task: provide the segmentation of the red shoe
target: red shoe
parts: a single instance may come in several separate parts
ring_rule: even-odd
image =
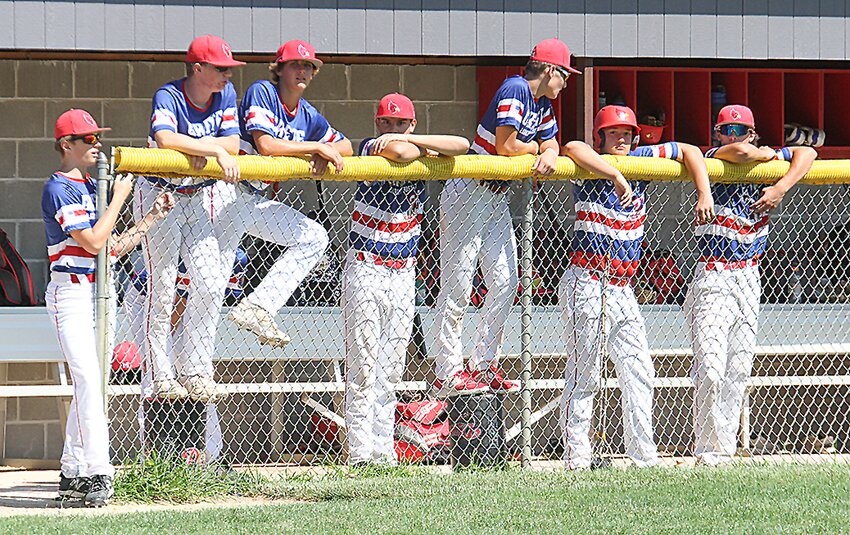
[[[503,375],[504,372],[495,365],[491,365],[487,370],[476,370],[472,372],[471,376],[473,380],[489,385],[490,392],[500,394],[507,393],[511,393],[519,391],[520,387],[518,383],[506,379]]]
[[[473,379],[468,371],[464,369],[458,372],[448,379],[444,381],[438,379],[434,382],[433,387],[435,397],[442,398],[460,395],[468,395],[482,393],[488,391],[490,388],[488,384],[482,383]]]

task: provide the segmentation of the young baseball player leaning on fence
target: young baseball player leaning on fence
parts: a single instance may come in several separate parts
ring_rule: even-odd
[[[109,247],[112,255],[119,256],[130,252],[141,239],[175,205],[171,193],[159,193],[138,224],[121,235],[111,237],[122,206],[131,192],[132,182],[129,176],[117,176],[112,186],[112,198],[102,218],[98,219],[96,212],[96,185],[86,171],[96,163],[101,146],[100,134],[110,128],[100,128],[90,114],[84,110],[72,109],[59,116],[55,128],[55,148],[61,155],[60,169],[45,183],[42,200],[42,215],[45,226],[50,264],[50,278],[45,295],[48,314],[56,330],[60,348],[71,373],[73,392],[67,422],[62,456],[59,495],[61,499],[83,499],[87,506],[103,506],[111,499],[114,470],[110,462],[108,424],[103,405],[102,379],[103,375],[96,349],[94,307],[95,256],[104,247]]]
[[[559,299],[566,328],[567,359],[565,374],[566,383],[561,402],[561,424],[564,436],[566,466],[570,469],[589,469],[593,460],[589,435],[595,394],[600,388],[601,366],[607,366],[602,357],[608,353],[614,362],[622,393],[625,452],[637,466],[653,466],[658,460],[653,434],[653,390],[654,368],[650,356],[645,327],[630,281],[638,267],[646,217],[646,182],[632,182],[629,188],[617,188],[608,180],[578,180],[573,187],[576,215],[569,268],[565,272],[559,286]],[[660,145],[637,147],[640,133],[634,112],[626,106],[605,106],[596,114],[593,127],[594,149],[603,154],[668,158],[683,162],[697,188],[696,218],[701,224],[713,218],[713,203],[705,163],[698,148],[683,143],[669,142]],[[616,182],[620,182],[621,174],[584,143],[573,140],[561,151],[581,166]]]
[[[144,357],[147,369],[152,375],[154,395],[165,398],[191,397],[204,402],[217,395],[218,389],[213,377],[212,355],[221,300],[218,290],[222,262],[232,266],[233,258],[222,260],[217,236],[220,232],[219,216],[223,208],[235,199],[235,184],[241,175],[234,156],[239,151],[239,130],[236,105],[236,93],[230,80],[233,67],[245,64],[234,59],[226,42],[212,34],[193,39],[186,56],[186,77],[169,82],[161,87],[153,97],[149,146],[174,149],[189,155],[195,168],[203,168],[208,157],[215,158],[224,171],[224,181],[199,178],[169,179],[147,177],[140,181],[134,204],[137,215],[146,209],[161,191],[173,191],[177,200],[173,216],[145,237],[143,247],[148,278]],[[179,255],[181,250],[185,251],[183,258],[193,283],[193,290],[187,304],[184,321],[190,326],[181,337],[173,341],[173,360],[167,349],[171,334],[170,321],[173,309]]]
[[[229,313],[228,318],[241,328],[254,332],[261,343],[277,347],[285,346],[291,340],[275,323],[274,318],[298,286],[322,257],[329,243],[328,234],[321,224],[285,204],[265,198],[262,193],[268,184],[259,181],[243,181],[237,189],[237,201],[222,214],[220,244],[229,261],[220,274],[220,289],[222,293],[233,262],[233,254],[243,234],[247,233],[288,248],[274,263],[260,284]],[[343,157],[352,155],[351,142],[330,124],[303,96],[314,76],[318,74],[323,63],[316,57],[314,48],[305,41],[293,40],[280,45],[274,62],[269,67],[272,81],[258,80],[248,88],[242,100],[239,112],[242,152],[267,156],[297,156],[310,155],[314,175],[319,176],[331,165],[337,172],[343,169]]]
[[[509,311],[517,291],[517,247],[509,207],[508,182],[453,179],[446,182],[440,201],[440,261],[441,285],[437,303],[439,318],[436,323],[435,344],[436,381],[433,389],[439,397],[486,392],[504,393],[518,390],[518,384],[505,378],[498,365]],[[579,72],[571,67],[569,48],[558,39],[547,39],[536,45],[525,68],[525,76],[514,76],[504,81],[489,105],[479,125],[470,153],[486,155],[518,156],[527,154],[538,155],[528,174],[545,176],[554,173],[559,146],[555,138],[558,128],[551,104],[564,88],[571,73]],[[464,315],[469,304],[473,281],[479,260],[488,291],[468,368],[464,366],[461,339]]]
[[[761,291],[758,260],[765,253],[768,231],[769,213],[777,208],[786,193],[808,172],[818,153],[810,147],[788,147],[777,150],[758,146],[753,113],[747,106],[729,105],[720,110],[715,131],[721,146],[710,149],[705,156],[735,163],[749,163],[776,159],[790,161],[789,171],[773,186],[742,184],[712,184],[716,216],[695,228],[700,258],[685,301],[685,308],[694,354],[692,375],[694,382],[694,454],[699,464],[714,465],[729,462],[736,453],[737,437],[746,384],[753,366]]]
[[[406,182],[358,182],[355,195],[348,249],[342,283],[342,308],[346,357],[346,386],[345,409],[350,465],[355,466],[369,464],[393,465],[397,463],[393,443],[397,386],[401,380],[414,317],[416,264],[425,195],[424,181]],[[384,157],[395,162],[407,162],[426,155],[459,155],[467,152],[470,142],[458,136],[413,134],[416,123],[414,105],[406,96],[394,93],[381,98],[375,120],[379,137],[366,139],[361,144],[359,154]]]

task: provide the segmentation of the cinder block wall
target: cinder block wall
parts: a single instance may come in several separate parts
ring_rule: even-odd
[[[58,156],[53,149],[53,130],[56,117],[71,106],[88,110],[100,124],[112,127],[107,137],[106,148],[112,145],[144,146],[148,132],[151,97],[158,87],[185,74],[182,62],[0,60],[0,147],[0,225],[32,269],[37,295],[42,299],[48,275],[45,235],[41,218],[40,200],[43,182],[58,166]],[[325,64],[309,89],[305,97],[357,146],[363,138],[374,135],[374,116],[379,98],[388,92],[401,91],[415,100],[419,133],[449,133],[472,137],[477,121],[477,86],[474,66],[421,65]],[[54,398],[0,399],[0,459],[60,459],[63,434],[60,423],[61,404]],[[0,365],[0,385],[56,382],[55,366],[43,364]],[[338,247],[350,209],[350,185],[336,183],[327,189],[328,209],[334,220],[334,234]],[[316,189],[311,181],[285,186],[286,197],[297,209],[308,210],[316,208]],[[267,63],[252,63],[235,71],[233,81],[239,95],[255,80],[268,78]],[[5,413],[6,434],[1,433]]]

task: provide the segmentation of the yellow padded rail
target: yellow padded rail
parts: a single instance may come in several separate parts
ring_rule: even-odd
[[[425,157],[406,164],[399,164],[378,156],[346,157],[344,170],[339,175],[330,168],[321,179],[338,181],[427,180],[441,180],[456,178],[519,180],[527,177],[535,158],[530,155],[515,157],[465,155],[454,157]],[[116,147],[114,151],[114,171],[169,178],[190,176],[197,177],[220,178],[224,175],[214,158],[209,158],[206,167],[200,171],[194,171],[186,155],[173,150],[124,147]],[[278,181],[311,178],[309,161],[305,158],[244,155],[237,156],[242,178],[246,180]],[[715,159],[706,159],[708,173],[712,182],[764,184],[775,182],[783,176],[790,166],[787,162],[776,161],[754,164],[732,164]],[[631,180],[670,181],[682,181],[690,179],[683,165],[675,161],[655,158],[605,156],[604,157]],[[801,182],[808,184],[850,184],[850,160],[818,160]],[[564,180],[599,177],[577,166],[570,158],[558,157],[557,172],[546,180]]]

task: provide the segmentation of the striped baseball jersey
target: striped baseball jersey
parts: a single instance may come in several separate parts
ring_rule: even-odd
[[[573,187],[576,217],[571,248],[571,264],[589,269],[604,271],[607,265],[609,275],[619,279],[630,279],[638,268],[641,252],[646,214],[646,181],[630,181],[634,194],[632,206],[627,210],[622,209],[612,181],[607,180],[576,180]],[[630,152],[629,156],[666,158],[681,161],[683,156],[677,142],[668,142],[664,144],[640,147]]]
[[[97,220],[95,203],[96,199],[96,185],[88,174],[85,179],[75,178],[60,172],[55,172],[43,187],[42,206],[42,215],[45,227],[50,265],[50,271],[84,275],[95,274],[96,255],[88,252],[71,237],[71,231],[92,228]]]
[[[724,184],[718,183],[711,186],[715,206],[716,218],[710,223],[696,226],[695,233],[697,237],[700,258],[707,261],[732,262],[757,258],[765,253],[769,226],[769,214],[755,214],[750,206],[762,196],[762,190],[766,185],[744,184]],[[789,148],[776,149],[776,159],[790,161],[792,155]],[[712,158],[720,147],[714,147],[705,153],[706,158]]]
[[[301,98],[295,111],[288,110],[280,99],[276,85],[267,80],[259,80],[250,86],[242,99],[239,110],[239,121],[241,140],[241,151],[247,154],[258,154],[252,131],[264,132],[278,139],[293,141],[307,141],[327,143],[333,143],[346,138],[343,134],[331,127],[329,123],[309,102]],[[268,185],[260,181],[250,181],[250,185],[257,191]]]
[[[148,141],[149,147],[156,148],[154,133],[161,131],[170,131],[186,135],[198,139],[205,137],[225,137],[239,134],[239,126],[237,115],[236,93],[232,83],[228,82],[223,91],[214,93],[203,109],[196,107],[184,92],[185,78],[164,84],[153,96],[152,106],[151,126]],[[168,179],[172,184],[199,187],[212,184],[214,180],[187,178],[185,179]],[[165,179],[157,179],[153,181],[159,182]]]
[[[493,98],[477,128],[475,139],[470,149],[469,154],[496,155],[496,128],[500,126],[513,126],[517,131],[517,137],[520,141],[527,142],[537,139],[543,141],[554,138],[559,130],[553,112],[551,103],[547,97],[534,98],[528,82],[524,77],[517,75],[505,80]]]
[[[407,259],[415,257],[418,251],[424,205],[426,200],[425,183],[421,181],[382,181],[368,182],[362,181],[357,184],[354,201],[349,239],[350,249],[374,254],[384,258],[399,259]],[[375,140],[369,137],[360,144],[359,155],[372,155]]]

